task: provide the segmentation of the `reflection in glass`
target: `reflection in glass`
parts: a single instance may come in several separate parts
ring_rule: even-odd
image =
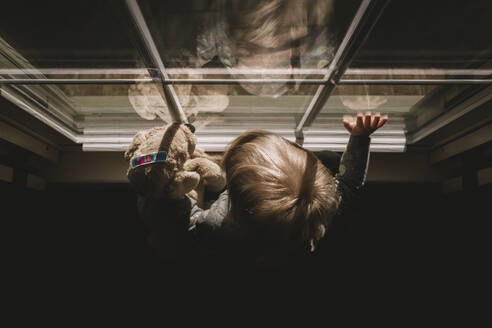
[[[420,101],[435,88],[435,86],[413,85],[338,85],[335,89],[323,108],[321,113],[353,113],[365,110],[380,111],[386,113],[408,113],[414,105]]]
[[[140,116],[145,116],[149,117],[151,114],[146,112],[142,108],[144,104],[152,103],[154,97],[151,95],[145,95],[145,101],[137,97],[133,100],[129,95],[129,90],[133,89],[136,85],[98,85],[94,84],[86,85],[70,85],[57,85],[56,87],[60,89],[70,101],[78,116],[79,115],[108,114],[125,113],[133,113],[137,112]],[[132,101],[141,106],[136,108],[132,106]]]
[[[182,94],[183,89],[177,89],[178,97],[184,100],[182,103],[185,113],[195,113],[193,123],[198,130],[213,127],[232,127],[265,128],[272,127],[278,124],[291,128],[295,127],[296,121],[302,116],[316,90],[316,86],[303,85],[299,86],[289,85],[283,94],[275,97],[254,95],[250,93],[241,85],[188,85],[189,89]]]
[[[175,90],[185,113],[198,130],[212,124],[217,124],[234,121],[238,124],[244,126],[249,124],[250,128],[257,128],[259,122],[265,129],[269,125],[287,121],[290,128],[294,127],[296,122],[305,110],[316,90],[316,86],[308,85],[295,86],[290,84],[288,89],[282,96],[274,97],[250,95],[241,85],[199,85],[183,84],[175,86]],[[143,84],[123,85],[59,85],[55,86],[69,101],[77,116],[81,117],[85,116],[122,114],[126,115],[137,114],[140,119],[149,121],[156,120],[155,124],[163,124],[172,120],[166,103],[162,94],[162,85],[158,83],[141,83]]]
[[[340,85],[336,87],[313,124],[318,130],[322,127],[333,127],[332,123],[345,114],[354,114],[358,112],[368,110],[390,115],[391,119],[387,127],[383,128],[381,131],[394,128],[396,124],[402,123],[401,128],[410,133],[414,132],[463,104],[466,100],[484,90],[485,86],[475,85],[416,85]]]
[[[253,78],[257,79],[302,78],[320,78],[330,63],[337,46],[361,1],[308,0],[202,1],[191,1],[169,2],[143,0],[139,2],[154,39],[167,68],[172,70],[178,68],[190,69],[205,68],[214,72],[213,78],[232,78],[236,79]],[[242,87],[251,94],[265,96],[279,96],[289,91],[285,84],[252,84],[242,83]],[[199,78],[210,78],[205,71]],[[187,78],[186,71],[181,71],[183,78]],[[217,68],[222,74],[217,75]],[[170,78],[178,78],[175,74]]]

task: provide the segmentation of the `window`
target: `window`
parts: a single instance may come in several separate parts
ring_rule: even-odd
[[[433,1],[329,0],[211,1],[199,0],[165,1],[152,0],[100,1],[52,1],[45,3],[18,0],[4,5],[0,14],[0,94],[83,146],[84,150],[124,150],[137,131],[174,121],[189,121],[195,125],[199,146],[208,151],[223,151],[234,138],[248,129],[259,128],[272,130],[313,150],[326,149],[343,151],[349,136],[340,122],[343,115],[369,110],[391,115],[390,122],[373,135],[372,150],[399,152],[467,112],[491,100],[492,52],[490,34],[482,32],[492,30],[492,3],[486,0],[464,1]]]

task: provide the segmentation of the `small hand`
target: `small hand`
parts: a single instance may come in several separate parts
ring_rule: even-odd
[[[343,121],[345,128],[349,131],[351,135],[356,136],[368,136],[376,130],[383,126],[387,122],[388,118],[388,115],[381,116],[381,114],[377,113],[373,115],[368,111],[365,115],[358,113],[355,119],[351,116],[344,116]]]

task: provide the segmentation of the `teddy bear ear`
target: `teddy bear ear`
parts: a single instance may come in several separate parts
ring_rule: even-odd
[[[144,131],[140,131],[134,137],[132,142],[126,151],[124,155],[124,156],[126,160],[130,160],[135,152],[146,139],[146,134]]]

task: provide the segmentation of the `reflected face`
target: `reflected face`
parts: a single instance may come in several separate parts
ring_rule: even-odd
[[[193,12],[181,33],[167,33],[170,29],[174,31],[186,18],[177,12],[175,17],[165,10],[159,17],[159,22],[170,22],[164,26],[158,25],[163,40],[162,49],[166,55],[162,56],[170,63],[165,65],[172,68],[184,68],[183,73],[173,73],[172,78],[191,78],[196,79],[209,78],[206,68],[221,69],[225,72],[220,76],[214,75],[213,78],[236,79],[289,79],[293,77],[293,68],[321,68],[320,63],[328,64],[332,56],[332,46],[327,23],[332,15],[333,0],[260,0],[247,2],[233,1],[227,5],[219,1],[211,1],[201,7],[192,8],[197,11]],[[247,94],[261,97],[277,99],[282,95],[295,93],[301,88],[297,85],[282,83],[269,83],[259,84],[242,82],[237,85],[212,86],[202,85],[174,85],[173,87],[186,114],[191,122],[201,111],[220,115],[231,103],[230,96],[243,96]],[[140,116],[147,119],[163,118],[167,107],[165,103],[154,104],[140,99],[145,93],[140,90],[130,90],[129,95],[133,100],[132,104]],[[205,68],[204,74],[187,74],[186,68]],[[295,77],[301,79],[308,75],[296,72]],[[271,69],[282,71],[272,73]],[[155,94],[156,90],[146,90]]]
[[[237,63],[236,67],[239,69],[261,69],[263,68],[292,70],[291,60],[292,54],[292,49],[290,48],[282,50],[278,50],[261,47],[246,47],[249,46],[245,44],[237,49]],[[278,96],[284,93],[288,90],[288,87],[282,84],[253,84],[241,83],[242,87],[251,94],[260,95],[265,95]],[[288,77],[288,75],[282,74],[258,74],[245,76],[238,74],[238,78],[271,79],[280,79]],[[259,51],[253,51],[253,49],[257,50]]]

